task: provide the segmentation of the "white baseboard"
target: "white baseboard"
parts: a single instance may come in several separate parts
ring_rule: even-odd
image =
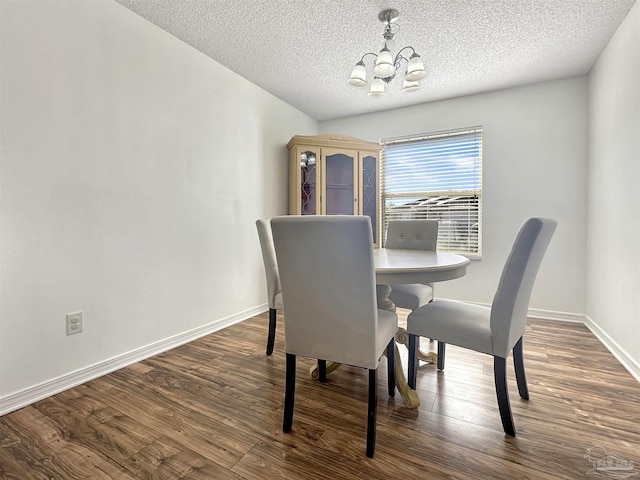
[[[238,323],[268,310],[268,305],[264,305],[235,314],[228,317],[216,320],[210,323],[139,348],[76,371],[72,372],[0,398],[0,416],[23,407],[40,400],[127,366],[189,342],[232,325]]]
[[[550,320],[555,320],[579,323],[585,323],[585,315],[566,312],[551,311],[538,309],[528,309],[528,317],[532,318]]]
[[[78,370],[0,398],[0,416],[23,407],[40,400],[127,366],[199,338],[245,320],[266,311],[268,307],[266,304],[213,322],[123,354],[85,368]],[[532,318],[584,323],[598,339],[614,356],[640,384],[640,364],[633,359],[590,318],[583,314],[578,314],[534,309],[530,309],[528,315]]]
[[[584,314],[578,314],[566,312],[551,311],[536,309],[528,309],[528,317],[547,320],[554,320],[580,323],[584,324],[634,378],[640,383],[640,364],[629,355],[607,334],[589,317]],[[471,302],[489,307],[490,304],[475,302]]]
[[[581,323],[585,323],[585,314],[578,314],[567,312],[552,311],[537,309],[532,309],[530,308],[527,314],[528,318],[534,318],[548,320],[555,320]],[[488,307],[491,307],[491,304],[476,302],[469,302]]]
[[[584,314],[578,314],[530,309],[528,315],[531,318],[565,321],[583,323],[610,352],[633,377],[640,383],[640,364],[629,355],[607,334],[588,316]]]
[[[614,356],[636,380],[640,383],[640,363],[637,362],[630,356],[607,334],[592,320],[589,316],[585,315],[585,324],[600,341]]]
[[[555,312],[544,310],[529,309],[529,318],[538,318],[546,320],[560,320],[564,322],[572,322],[583,323],[609,351],[631,375],[640,384],[640,364],[637,362],[626,352],[587,315],[574,313],[560,312]]]

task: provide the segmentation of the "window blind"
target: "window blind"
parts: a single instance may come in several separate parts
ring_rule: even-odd
[[[400,137],[380,140],[382,147],[381,172],[382,219],[385,237],[389,220],[416,219],[434,219],[439,221],[438,250],[474,256],[481,256],[482,206],[482,127],[475,127],[465,129],[406,137]]]

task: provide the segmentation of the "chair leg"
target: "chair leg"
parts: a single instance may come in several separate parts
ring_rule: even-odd
[[[269,324],[268,337],[267,342],[266,355],[269,356],[273,353],[275,339],[276,327],[276,309],[269,308]]]
[[[518,341],[513,348],[513,357],[515,373],[519,393],[521,398],[529,401],[529,396],[525,372],[524,366],[523,355],[523,336]]]
[[[286,370],[285,393],[283,428],[283,432],[286,433],[290,432],[292,426],[294,406],[296,370],[296,355],[287,353],[286,356]]]
[[[326,360],[317,359],[318,371],[318,380],[322,383],[326,383],[327,379],[327,364]]]
[[[395,380],[395,338],[392,338],[388,345],[386,350],[387,362],[388,391],[390,398],[395,396],[396,381]]]
[[[366,456],[370,458],[374,456],[376,437],[376,427],[377,405],[377,369],[369,369],[368,392],[368,410],[367,431],[366,452]]]
[[[500,357],[494,356],[494,374],[495,386],[499,410],[504,431],[508,435],[515,436],[516,434],[511,411],[509,398],[508,394],[506,372],[506,359]]]
[[[446,343],[441,341],[438,341],[437,346],[437,369],[441,371],[444,370],[445,361],[445,357]]]
[[[409,334],[409,344],[408,349],[409,353],[408,364],[408,379],[407,377],[408,384],[410,389],[415,389],[416,384],[417,380],[418,354],[418,346],[420,337],[416,335]]]

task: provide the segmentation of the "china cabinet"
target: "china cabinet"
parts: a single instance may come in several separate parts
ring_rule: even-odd
[[[378,245],[379,205],[379,143],[364,141],[350,136],[335,134],[325,134],[316,136],[294,136],[287,145],[289,152],[289,214],[308,215],[365,215],[370,217],[372,226],[374,244]]]

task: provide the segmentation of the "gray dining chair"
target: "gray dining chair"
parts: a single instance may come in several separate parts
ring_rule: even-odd
[[[282,311],[282,295],[278,267],[273,242],[270,221],[259,219],[256,223],[262,254],[267,286],[267,296],[269,308],[269,322],[266,352],[267,357],[273,353],[275,340],[277,317],[277,310]]]
[[[437,247],[439,223],[437,220],[416,219],[412,220],[389,220],[384,248],[393,249],[402,249],[415,250],[436,251]],[[391,291],[389,298],[397,307],[407,309],[412,311],[432,301],[434,297],[434,289],[433,284],[397,284],[390,285]],[[419,359],[432,363],[437,362],[437,356],[430,352],[424,352],[419,349],[418,353]],[[406,336],[403,331],[402,336],[397,335],[396,340],[400,342],[404,340],[406,345]],[[438,343],[438,352],[443,346]]]
[[[438,235],[438,220],[389,220],[385,244],[386,249],[403,249],[436,251]],[[389,299],[398,307],[413,310],[432,301],[433,297],[433,284],[400,284],[391,286],[391,292]]]
[[[397,319],[396,313],[377,309],[371,223],[369,217],[348,215],[326,216],[294,216],[274,217],[271,222],[283,293],[286,370],[283,430],[286,434],[292,429],[296,376],[296,357],[301,356],[317,359],[320,365],[320,381],[327,381],[323,369],[329,361],[368,369],[368,402],[366,456],[372,457],[375,449],[377,400],[377,369],[381,356],[386,350],[389,395],[393,396],[395,392],[394,356]],[[331,404],[330,408],[339,409],[340,405]]]
[[[545,253],[557,225],[556,220],[541,218],[532,218],[523,223],[504,266],[495,296],[490,307],[451,300],[437,299],[415,310],[408,316],[407,325],[409,336],[409,363],[408,380],[410,387],[415,388],[417,377],[417,349],[419,337],[424,336],[437,340],[444,345],[448,343],[491,355],[494,359],[494,379],[498,405],[504,432],[512,437],[516,435],[507,389],[506,372],[506,358],[513,352],[514,369],[519,393],[523,399],[529,399],[523,360],[523,336],[525,332],[527,313],[534,282]],[[438,369],[444,369],[444,347],[438,357]]]

